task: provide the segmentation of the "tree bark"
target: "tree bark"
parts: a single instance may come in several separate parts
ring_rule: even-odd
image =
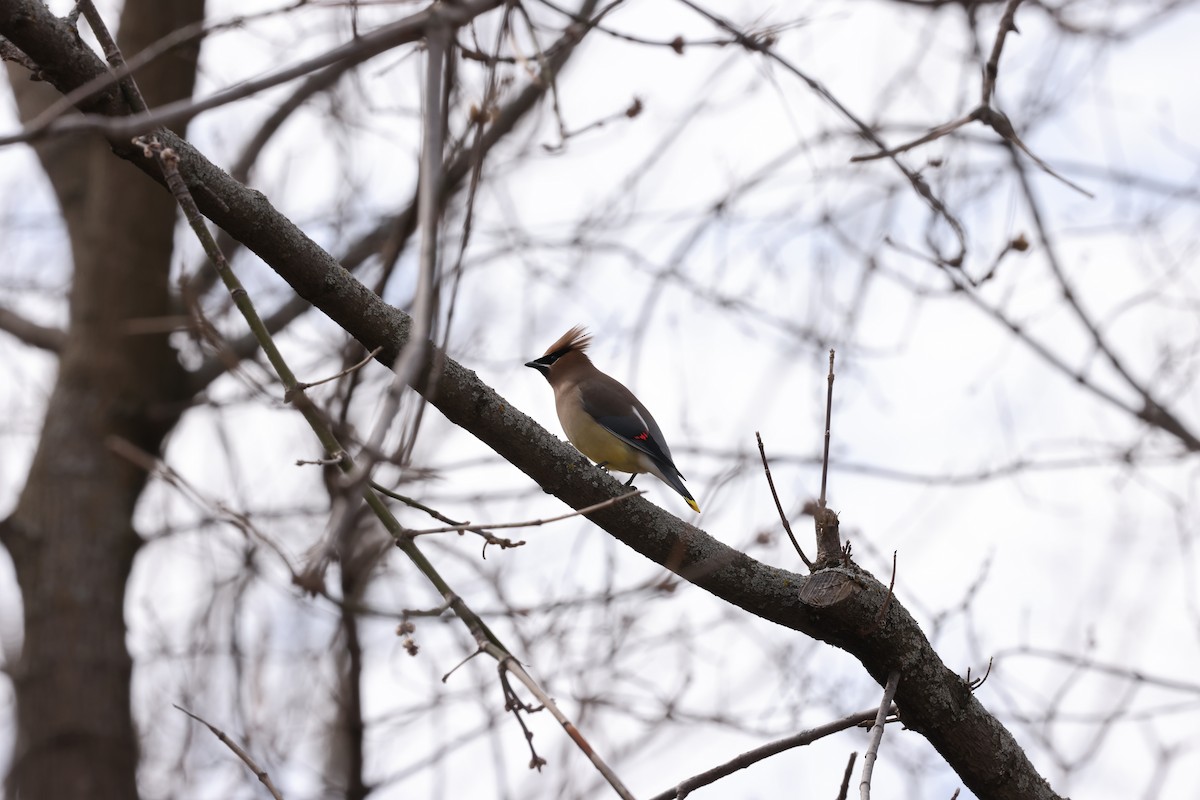
[[[17,744],[8,781],[8,796],[26,798],[135,798],[138,745],[130,708],[131,659],[125,644],[124,600],[126,583],[140,542],[131,519],[146,478],[144,471],[115,456],[106,444],[114,436],[154,453],[180,416],[187,382],[165,333],[139,333],[130,323],[172,314],[169,283],[176,208],[156,184],[113,158],[109,144],[97,136],[77,136],[38,144],[37,154],[58,198],[70,243],[74,273],[69,305],[69,325],[61,347],[59,369],[33,462],[15,511],[0,529],[0,538],[12,557],[24,603],[24,645],[13,672],[17,706]],[[203,18],[203,0],[128,0],[122,13],[119,42],[124,52],[133,54],[181,25]],[[147,101],[154,104],[191,95],[199,47],[181,48],[136,75]],[[30,120],[60,95],[22,78],[12,81],[22,120]]]

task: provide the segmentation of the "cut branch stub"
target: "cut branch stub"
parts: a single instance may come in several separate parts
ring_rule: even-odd
[[[826,507],[817,507],[814,512],[817,546],[817,555],[814,567],[816,569],[842,563],[842,550],[839,531],[839,521],[837,513]]]
[[[838,604],[845,600],[859,587],[852,576],[843,571],[830,569],[815,573],[809,577],[801,588],[798,595],[801,602],[808,606],[815,608],[827,608]]]

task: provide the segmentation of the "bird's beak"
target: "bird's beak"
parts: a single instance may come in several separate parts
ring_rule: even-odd
[[[526,367],[532,368],[538,371],[548,380],[551,379],[549,375],[551,363],[545,356],[541,358],[525,363]]]

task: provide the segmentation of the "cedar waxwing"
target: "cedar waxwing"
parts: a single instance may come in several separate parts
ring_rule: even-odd
[[[592,339],[580,325],[570,329],[539,358],[524,365],[543,373],[554,391],[558,416],[569,441],[582,453],[602,467],[621,472],[632,473],[627,485],[631,485],[636,474],[647,473],[653,474],[680,494],[697,514],[701,510],[682,482],[683,476],[675,466],[662,433],[651,414],[625,386],[596,368],[585,353]]]

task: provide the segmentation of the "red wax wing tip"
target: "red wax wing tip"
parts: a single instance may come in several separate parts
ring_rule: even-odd
[[[647,431],[643,431],[643,432],[635,436],[634,438],[641,441],[645,441],[648,440],[649,436]]]

